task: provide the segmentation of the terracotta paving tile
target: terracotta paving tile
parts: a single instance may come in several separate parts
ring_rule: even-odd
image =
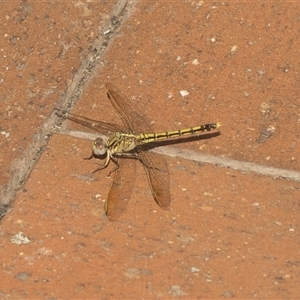
[[[41,149],[45,142],[39,140],[38,134],[47,119],[60,98],[66,91],[67,86],[71,84],[72,79],[80,65],[81,61],[86,58],[87,54],[98,33],[99,27],[104,25],[113,7],[113,1],[104,6],[99,3],[91,4],[64,2],[59,5],[49,2],[41,4],[37,2],[12,1],[1,5],[1,25],[3,36],[0,42],[2,71],[0,79],[1,85],[1,97],[0,108],[1,112],[0,137],[1,148],[0,159],[1,166],[0,185],[4,185],[10,180],[19,180],[12,177],[20,165],[27,163],[26,158],[33,154],[27,153],[29,146],[39,143]],[[35,148],[35,156],[41,150]],[[28,170],[24,170],[20,176],[24,176]],[[46,128],[48,134],[50,129]]]
[[[299,125],[300,121],[298,48],[300,15],[299,3],[256,2],[230,3],[195,1],[136,1],[126,3],[121,1],[40,3],[19,1],[0,4],[3,38],[0,42],[2,69],[0,80],[3,91],[1,104],[1,204],[13,203],[11,209],[1,220],[0,229],[1,268],[0,299],[39,299],[74,298],[89,299],[258,298],[296,298],[299,294],[299,233],[300,207]],[[83,160],[91,154],[91,141],[68,135],[89,129],[64,121],[61,132],[58,119],[50,115],[56,107],[75,107],[71,112],[99,120],[121,124],[121,120],[108,101],[103,84],[112,81],[148,119],[156,132],[221,121],[221,133],[183,139],[179,143],[167,142],[162,150],[169,167],[170,178],[171,206],[167,211],[160,209],[153,198],[141,163],[137,162],[136,179],[127,209],[116,222],[110,222],[104,212],[104,204],[112,184],[112,178],[106,176],[113,166],[93,174],[99,160]],[[253,163],[257,172],[246,172],[242,163]],[[263,176],[264,170],[274,171],[274,176]],[[282,170],[282,178],[289,174],[292,180],[277,178]]]

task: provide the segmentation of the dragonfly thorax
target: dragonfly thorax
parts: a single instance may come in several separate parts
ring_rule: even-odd
[[[135,148],[137,144],[136,137],[135,135],[128,133],[124,133],[116,132],[109,136],[109,137],[105,144],[106,150],[107,148],[110,153],[110,154],[119,153],[129,152]]]

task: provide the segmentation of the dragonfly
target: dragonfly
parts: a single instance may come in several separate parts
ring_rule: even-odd
[[[184,129],[155,133],[146,116],[131,105],[129,100],[111,83],[106,83],[107,96],[111,104],[118,114],[124,125],[121,125],[95,120],[75,114],[66,113],[62,110],[57,109],[56,113],[59,117],[73,121],[102,134],[107,136],[107,138],[97,137],[92,143],[92,155],[86,159],[97,158],[105,158],[105,162],[92,173],[94,173],[107,167],[112,160],[115,166],[110,172],[108,176],[113,173],[113,182],[104,207],[107,216],[110,221],[116,221],[125,210],[133,188],[136,175],[136,161],[140,161],[144,168],[154,200],[162,209],[166,210],[169,208],[171,200],[170,193],[170,181],[168,168],[166,160],[163,156],[152,151],[148,151],[147,144],[157,142],[171,138],[179,138],[183,136],[195,134],[199,132],[206,132],[217,129],[222,125],[219,123],[212,123]]]

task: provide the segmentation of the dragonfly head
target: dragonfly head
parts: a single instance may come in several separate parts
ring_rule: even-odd
[[[106,147],[105,142],[102,138],[98,137],[92,144],[92,149],[93,155],[97,156],[101,156],[105,155],[107,151]]]

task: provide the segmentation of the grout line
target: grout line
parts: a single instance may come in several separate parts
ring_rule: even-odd
[[[91,133],[79,131],[66,129],[62,129],[57,133],[70,136],[82,139],[90,140],[92,141],[99,137],[106,139],[108,137],[99,133]]]
[[[108,50],[117,30],[122,24],[124,20],[130,16],[135,5],[135,1],[129,1],[119,0],[112,10],[110,17],[100,29],[98,35],[91,46],[91,50],[85,59],[81,60],[80,66],[74,75],[70,84],[66,89],[64,95],[58,100],[56,105],[64,109],[70,109],[79,100],[84,89],[95,71],[99,66],[104,53]],[[21,189],[45,148],[48,140],[53,132],[59,118],[53,113],[41,127],[41,129],[34,135],[33,140],[21,156],[12,161],[9,172],[12,174],[9,182],[0,188],[0,219],[4,216],[15,199],[17,191]]]
[[[198,152],[190,150],[183,150],[168,146],[169,147],[162,147],[158,149],[154,149],[156,153],[167,155],[171,157],[178,157],[203,163],[207,163],[225,168],[230,168],[242,172],[249,172],[261,175],[269,176],[275,178],[287,179],[288,180],[300,182],[300,172],[284,169],[272,167],[256,164],[255,163],[236,160],[223,157],[218,157],[211,155],[206,154],[202,154]]]
[[[195,161],[201,163],[206,163],[210,164],[224,168],[230,168],[242,172],[248,172],[260,175],[269,176],[275,178],[277,178],[300,182],[300,172],[296,171],[261,165],[255,163],[236,160],[223,157],[217,157],[212,155],[204,154],[194,151],[185,149],[181,149],[169,146],[163,146],[150,150],[156,153],[164,155],[171,157],[179,157],[184,159],[189,160]],[[92,140],[100,136],[106,138],[103,135],[72,130],[65,130],[60,132],[62,134],[69,135],[74,137]]]

